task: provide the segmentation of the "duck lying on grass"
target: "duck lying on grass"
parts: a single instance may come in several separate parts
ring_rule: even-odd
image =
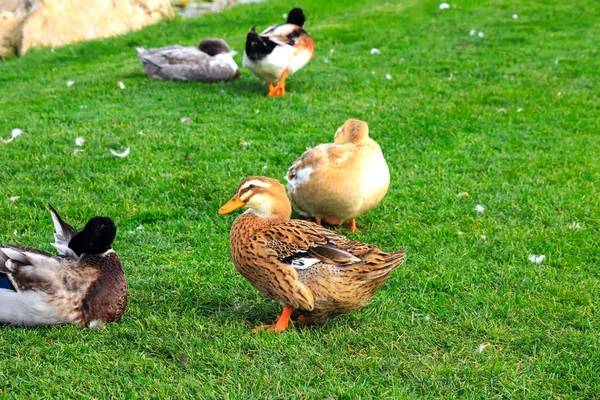
[[[53,245],[58,251],[58,255],[22,246],[6,245],[0,246],[0,281],[4,281],[0,288],[0,323],[31,326],[63,324],[79,324],[89,326],[93,328],[102,326],[107,322],[118,320],[125,310],[127,303],[127,291],[125,275],[119,256],[110,247],[116,235],[116,228],[112,220],[106,217],[95,217],[90,219],[82,231],[78,232],[71,226],[63,221],[55,210],[51,206],[51,213],[55,229],[55,241]]]
[[[248,207],[246,211],[235,220],[230,233],[230,251],[235,267],[255,288],[283,306],[283,311],[276,324],[254,328],[258,330],[266,327],[273,331],[280,332],[287,328],[292,311],[297,308],[303,314],[301,320],[308,323],[321,323],[336,315],[356,310],[365,305],[394,269],[403,263],[405,252],[384,253],[378,247],[352,240],[309,221],[291,220],[291,206],[284,186],[274,179],[254,175],[242,181],[234,197],[219,210],[219,214],[225,214],[241,207]]]
[[[137,54],[143,65],[148,76],[162,80],[172,80],[195,81],[209,83],[236,79],[240,74],[239,68],[233,59],[228,45],[223,39],[205,39],[196,47],[189,47],[176,45],[163,48],[149,49],[137,48]]]
[[[269,96],[280,96],[285,95],[285,85],[286,77],[293,74],[307,64],[314,55],[315,47],[313,39],[309,36],[303,28],[306,18],[301,8],[294,8],[289,12],[286,24],[273,25],[258,35],[253,27],[247,35],[246,46],[243,58],[243,66],[249,69],[256,76],[269,84]],[[275,81],[279,81],[277,85],[273,86]]]
[[[290,167],[286,176],[288,192],[293,206],[302,215],[315,218],[318,225],[323,221],[329,224],[338,225],[350,221],[349,230],[356,231],[356,218],[378,205],[387,192],[390,180],[389,170],[379,145],[369,137],[368,125],[363,121],[349,118],[337,131],[334,138],[334,143],[322,144],[308,150]]]

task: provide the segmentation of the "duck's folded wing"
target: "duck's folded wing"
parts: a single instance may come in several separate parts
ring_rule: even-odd
[[[18,246],[2,245],[0,248],[0,271],[6,274],[15,288],[18,292],[27,291],[53,292],[58,287],[63,284],[61,276],[61,259],[43,251]]]
[[[181,66],[185,68],[189,68],[198,65],[199,59],[209,57],[197,48],[188,46],[174,45],[162,48],[150,49],[137,48],[137,53],[138,57],[142,62],[148,74],[153,75],[157,74],[164,68],[170,68],[174,66]]]
[[[298,279],[298,271],[310,268],[314,265],[320,265],[327,264],[339,266],[351,265],[362,260],[338,247],[318,230],[322,229],[309,221],[290,220],[286,223],[280,224],[261,233],[261,239],[253,242],[262,243],[268,258],[266,269],[271,272],[264,276],[269,279],[269,283],[273,293],[277,293],[281,303],[297,308],[312,310],[315,302],[314,295],[311,289]]]
[[[283,24],[281,25],[275,25],[268,28],[260,34],[260,36],[267,37],[272,41],[278,44],[283,45],[287,45],[294,46],[301,37],[307,35],[305,31],[300,27],[296,25],[292,24]]]
[[[69,243],[74,236],[78,233],[76,229],[62,220],[57,211],[50,205],[49,206],[55,230],[55,235],[54,233],[55,242],[51,244],[57,249],[59,254],[65,256],[70,257],[79,258],[75,252],[68,247]],[[27,251],[39,252],[39,250],[28,249]]]
[[[295,178],[299,175],[303,175],[301,171],[306,171],[309,167],[311,172],[315,170],[323,170],[327,169],[336,170],[342,170],[345,172],[350,164],[356,162],[356,147],[350,144],[342,145],[327,143],[329,144],[321,144],[304,152],[289,169],[287,176],[288,181]]]
[[[276,225],[274,228],[263,232],[267,240],[266,247],[276,252],[279,260],[284,263],[292,265],[295,269],[304,269],[318,262],[337,265],[346,265],[362,261],[360,259],[346,250],[336,245],[335,238],[341,235],[333,234],[309,221],[291,220],[286,223]]]
[[[350,145],[339,145],[326,142],[304,152],[288,170],[285,178],[293,189],[311,179],[319,181],[324,180],[338,180],[340,173],[346,176],[350,164],[356,162],[354,155],[354,146]]]
[[[212,57],[208,63],[207,72],[205,82],[214,82],[226,80],[231,80],[239,77],[240,73],[239,68],[233,59],[229,54],[221,54]]]

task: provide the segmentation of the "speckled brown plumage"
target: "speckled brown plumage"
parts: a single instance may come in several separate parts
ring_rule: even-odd
[[[275,180],[263,177],[250,177],[242,182],[235,197],[228,204],[244,205],[250,209],[238,217],[231,228],[230,237],[231,255],[237,270],[258,290],[284,306],[300,310],[308,322],[321,323],[333,316],[361,308],[385,281],[392,270],[402,264],[405,252],[385,253],[378,247],[351,240],[308,221],[290,220],[291,207],[283,186]],[[226,204],[219,212],[224,213],[233,210]]]

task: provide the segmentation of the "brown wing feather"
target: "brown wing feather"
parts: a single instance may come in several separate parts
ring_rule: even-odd
[[[292,24],[284,24],[280,25],[275,25],[268,28],[259,35],[262,36],[266,36],[272,41],[279,44],[283,45],[287,45],[294,41],[294,42],[305,33],[302,28],[296,25]]]
[[[316,245],[324,245],[328,243],[328,239],[320,231],[322,228],[312,222],[297,220],[291,220],[287,222],[279,224],[270,229],[263,231],[262,234],[265,238],[267,247],[276,251],[278,258],[283,259],[294,255],[300,252],[306,252],[310,248]]]
[[[348,252],[332,245],[316,245],[308,249],[308,254],[317,259],[325,263],[330,264],[336,265],[338,264],[343,265],[362,261]]]
[[[378,252],[382,251],[378,247],[351,240],[341,235],[326,229],[310,221],[296,220],[291,220],[287,222],[279,224],[268,230],[262,232],[267,241],[266,246],[276,251],[279,258],[282,259],[289,257],[301,252],[311,252],[313,256],[327,263],[327,259],[333,261],[337,259],[341,262],[356,261],[352,257],[362,258],[361,256],[369,252]],[[333,254],[337,251],[337,255]]]

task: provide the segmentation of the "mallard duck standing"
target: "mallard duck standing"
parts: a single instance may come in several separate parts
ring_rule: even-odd
[[[137,48],[137,54],[143,65],[148,76],[162,80],[172,80],[195,81],[208,83],[231,80],[237,78],[240,74],[239,68],[232,57],[230,47],[223,39],[206,39],[201,41],[198,47],[192,47],[175,45],[162,48],[150,49]]]
[[[390,180],[389,170],[379,145],[369,137],[368,123],[355,119],[348,119],[337,131],[334,138],[334,143],[322,144],[308,150],[290,167],[286,176],[288,192],[293,206],[302,215],[316,218],[318,225],[323,221],[335,226],[350,221],[349,230],[356,231],[356,218],[378,205],[387,192]]]
[[[22,246],[4,245],[0,246],[0,277],[10,283],[0,288],[0,323],[31,326],[65,324],[78,324],[94,327],[102,326],[107,322],[118,320],[126,308],[127,302],[127,291],[125,275],[119,256],[110,247],[116,235],[116,228],[112,220],[106,217],[95,217],[89,220],[83,230],[79,232],[63,221],[55,210],[50,208],[55,230],[55,241],[53,245],[58,251],[58,255]]]
[[[235,267],[255,288],[283,306],[283,312],[275,325],[267,326],[270,330],[280,332],[287,328],[293,310],[299,309],[307,323],[321,323],[336,315],[356,310],[365,305],[394,269],[402,264],[405,252],[385,253],[378,247],[352,240],[308,221],[290,219],[291,207],[284,186],[274,179],[257,176],[252,176],[242,181],[235,196],[219,210],[219,214],[225,214],[241,207],[249,208],[235,220],[230,233],[230,251]]]
[[[255,26],[247,33],[246,45],[242,65],[251,70],[253,74],[269,84],[269,96],[280,96],[285,95],[285,83],[287,76],[291,75],[307,64],[314,55],[315,47],[313,39],[309,36],[303,28],[306,18],[301,8],[294,8],[289,12],[286,24],[274,25],[259,34],[255,30]],[[272,84],[279,80],[277,86]]]

